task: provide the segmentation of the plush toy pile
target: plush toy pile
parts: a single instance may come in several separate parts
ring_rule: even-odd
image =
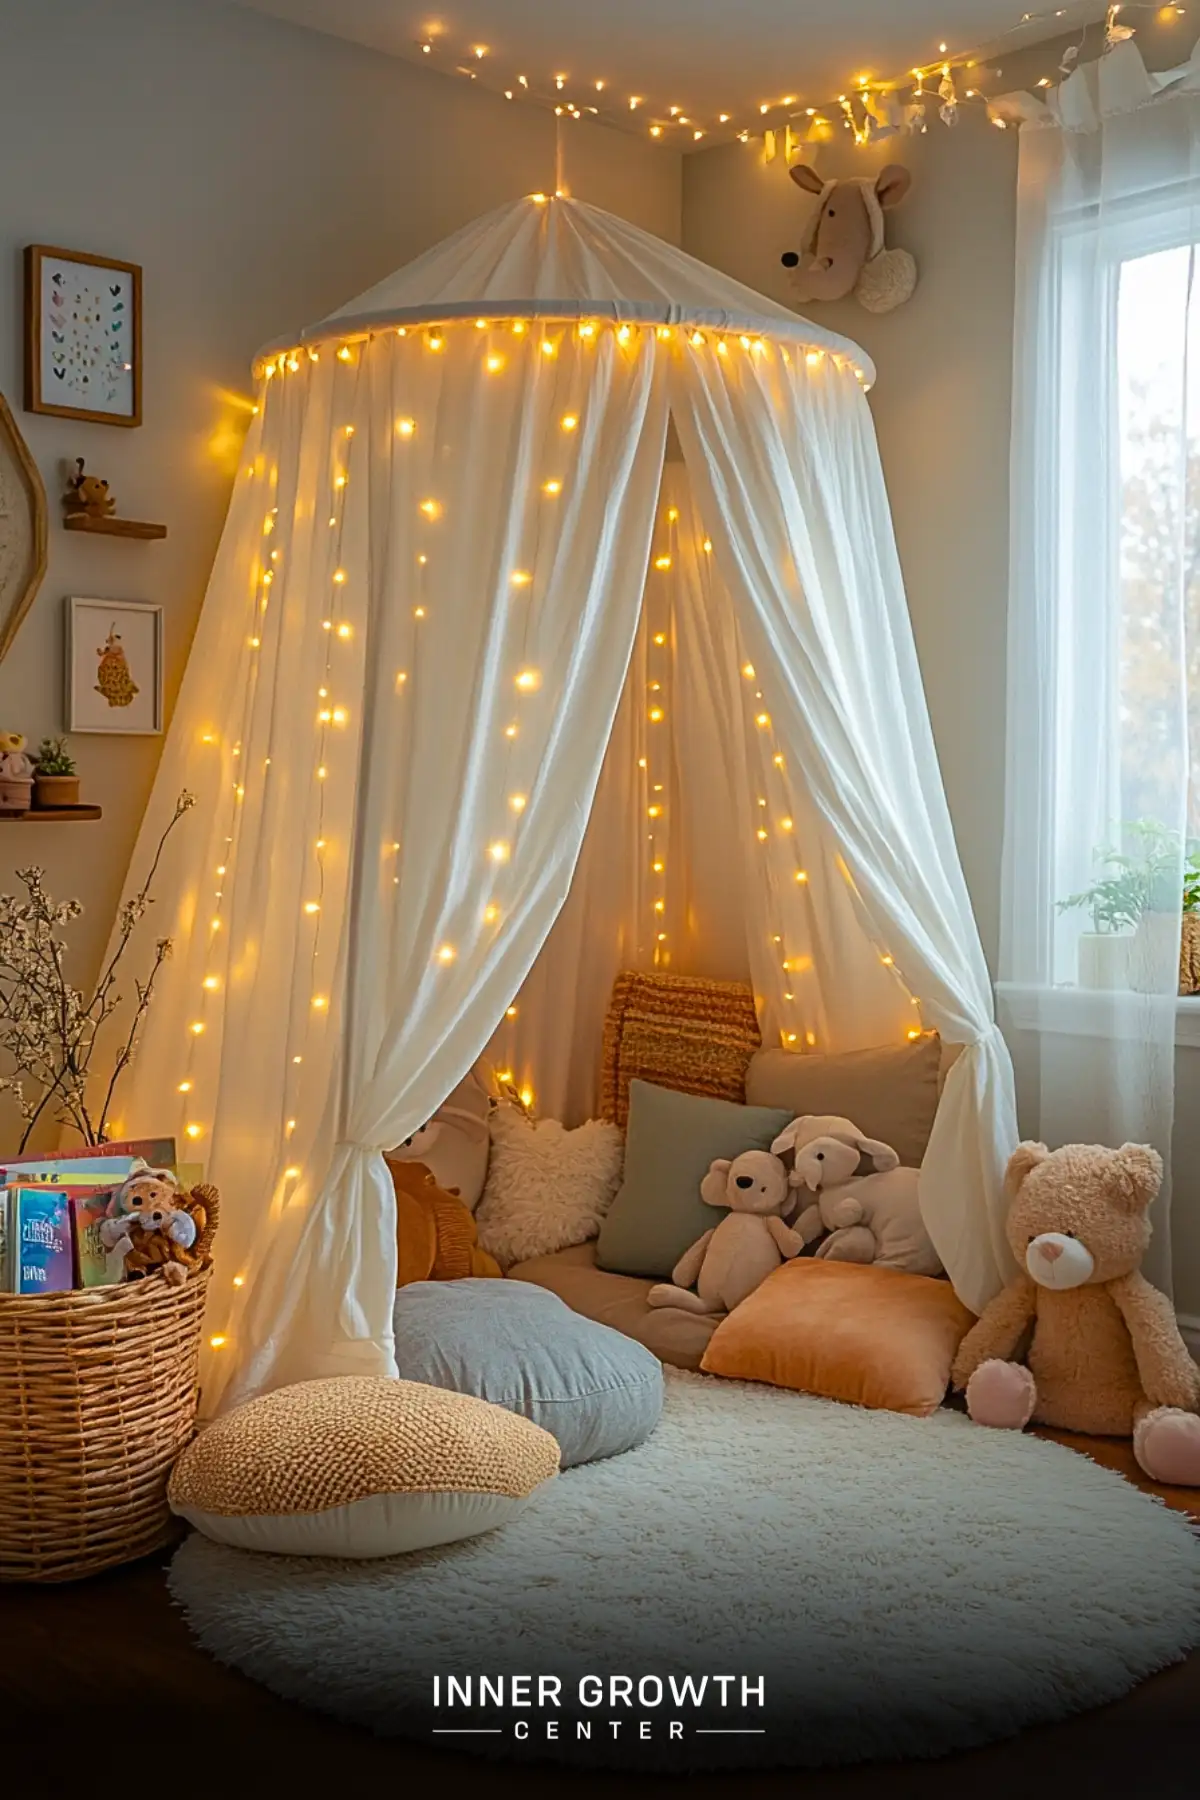
[[[710,1206],[728,1208],[727,1217],[688,1248],[672,1271],[672,1282],[657,1284],[646,1296],[650,1305],[704,1313],[731,1311],[783,1263],[817,1242],[816,1257],[939,1276],[943,1269],[922,1222],[918,1197],[918,1170],[900,1167],[895,1149],[863,1134],[853,1122],[838,1116],[806,1115],[793,1120],[774,1141],[770,1152],[754,1150],[713,1162],[701,1185],[701,1198]],[[791,1225],[804,1192],[818,1196]]]

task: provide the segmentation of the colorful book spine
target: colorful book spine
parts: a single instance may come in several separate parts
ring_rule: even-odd
[[[69,1194],[69,1201],[73,1239],[75,1285],[81,1289],[112,1285],[120,1281],[123,1273],[123,1260],[104,1245],[100,1235],[101,1226],[108,1214],[109,1195],[107,1191],[101,1193],[76,1191]]]
[[[33,1295],[68,1291],[73,1287],[74,1265],[69,1197],[60,1190],[19,1186],[3,1190],[7,1206],[7,1289],[14,1294]]]
[[[152,1167],[176,1168],[176,1141],[172,1136],[159,1139],[127,1140],[90,1147],[88,1155],[126,1157],[136,1160],[140,1159]]]
[[[137,1165],[134,1158],[103,1158],[80,1155],[6,1162],[0,1172],[11,1185],[96,1186],[116,1186],[130,1174]]]

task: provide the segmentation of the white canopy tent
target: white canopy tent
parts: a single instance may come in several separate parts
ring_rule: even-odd
[[[224,1198],[208,1400],[326,1373],[391,1373],[396,1207],[382,1154],[426,1119],[490,1044],[536,1089],[542,1111],[582,1117],[593,1104],[602,1011],[617,968],[649,965],[753,979],[765,1035],[802,1052],[901,1042],[924,1027],[965,1048],[950,1069],[921,1176],[921,1205],[957,1291],[978,1309],[1012,1268],[1002,1232],[1001,1172],[1016,1137],[1011,1075],[940,783],[864,387],[874,375],[860,350],[603,211],[536,195],[484,218],[260,362],[259,405],[133,867],[139,869],[181,787],[198,795],[166,873],[176,942],[131,1075],[123,1131],[175,1129],[204,1159]],[[683,454],[664,476],[670,420]]]

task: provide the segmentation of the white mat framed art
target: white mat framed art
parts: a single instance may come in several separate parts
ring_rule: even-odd
[[[156,735],[163,731],[163,607],[141,602],[69,597],[66,603],[66,725],[69,732]]]
[[[42,245],[29,245],[25,256],[25,410],[135,428],[142,423],[141,267],[133,263]]]

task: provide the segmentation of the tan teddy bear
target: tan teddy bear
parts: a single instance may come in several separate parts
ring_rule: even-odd
[[[1069,1145],[1052,1152],[1040,1143],[1024,1143],[1012,1155],[1005,1178],[1011,1205],[1005,1230],[1022,1270],[989,1305],[963,1340],[951,1371],[955,1388],[965,1388],[969,1415],[980,1424],[1021,1429],[1029,1420],[1087,1434],[1132,1436],[1136,1459],[1152,1481],[1200,1486],[1200,1373],[1180,1336],[1170,1302],[1139,1271],[1151,1230],[1147,1214],[1162,1181],[1162,1159],[1149,1147],[1127,1144],[1117,1151],[1098,1146]],[[1010,1360],[1028,1337],[1027,1366]]]
[[[76,473],[69,479],[63,505],[68,516],[81,514],[93,518],[105,518],[115,513],[116,499],[109,494],[109,481],[85,474],[85,463],[83,458],[76,458]]]
[[[799,1254],[820,1230],[819,1219],[804,1231],[792,1230],[784,1221],[794,1212],[798,1198],[789,1185],[788,1173],[779,1156],[753,1149],[730,1159],[715,1159],[701,1183],[700,1192],[705,1205],[729,1209],[726,1217],[692,1244],[674,1265],[671,1283],[656,1284],[646,1295],[651,1307],[672,1307],[702,1315],[731,1311],[783,1262]]]

